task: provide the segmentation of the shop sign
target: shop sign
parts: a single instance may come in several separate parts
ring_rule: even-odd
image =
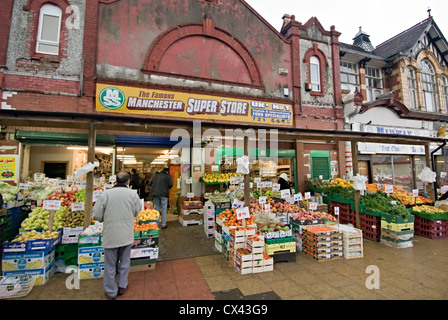
[[[292,126],[293,112],[291,104],[284,104],[255,101],[248,99],[238,99],[208,95],[170,91],[166,91],[142,88],[121,86],[112,86],[105,84],[97,84],[96,105],[96,111],[103,112],[150,115],[153,116],[185,118],[199,120],[214,120],[283,126]]]
[[[379,134],[395,134],[399,135],[412,136],[429,137],[436,138],[438,135],[438,131],[434,130],[419,129],[413,128],[387,127],[389,126],[380,126],[364,125],[364,132]]]
[[[358,149],[361,154],[400,154],[421,155],[425,155],[425,146],[421,145],[402,145],[388,144],[370,143],[358,142]]]
[[[17,155],[3,155],[1,156],[0,157],[0,181],[14,180],[16,179],[17,165]]]

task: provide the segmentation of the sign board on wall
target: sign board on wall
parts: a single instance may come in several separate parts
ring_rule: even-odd
[[[17,168],[18,165],[17,160],[18,159],[17,155],[1,155],[0,158],[0,181],[12,181],[16,180]]]
[[[214,120],[275,125],[278,126],[292,126],[293,115],[292,104],[281,104],[266,102],[254,101],[246,99],[236,99],[228,97],[224,97],[172,91],[166,91],[142,88],[122,86],[112,86],[105,84],[97,84],[96,103],[96,111],[116,113],[136,114],[194,119]]]

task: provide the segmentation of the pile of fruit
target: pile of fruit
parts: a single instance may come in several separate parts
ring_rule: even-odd
[[[429,204],[433,201],[429,199],[421,196],[413,197],[413,194],[401,189],[394,189],[394,192],[390,195],[393,197],[401,201],[405,206],[423,204]]]
[[[224,225],[229,226],[242,226],[243,224],[243,219],[237,219],[236,209],[227,209],[218,214],[218,218],[222,220],[223,220]],[[254,218],[254,214],[250,214],[250,218],[246,219],[245,220],[246,225],[251,225],[255,224]]]
[[[323,180],[316,178],[309,178],[306,182],[307,186],[312,187],[319,189],[322,189],[330,186],[331,185],[329,181],[327,180]]]
[[[134,224],[134,231],[142,231],[155,230],[159,230],[158,224],[156,223],[148,223],[144,224]]]
[[[70,207],[72,202],[81,202],[85,201],[85,197],[84,196],[84,200],[81,201],[77,199],[76,193],[72,191],[68,191],[63,193],[56,191],[54,191],[51,195],[47,196],[45,200],[60,200],[61,202],[61,206],[63,206]],[[84,193],[85,195],[85,190]]]
[[[270,209],[272,213],[294,213],[299,212],[300,208],[298,204],[292,204],[287,202],[275,201],[275,200],[271,198],[267,198],[266,203],[270,205]],[[258,202],[251,202],[250,207],[250,211],[252,214],[261,213],[263,210],[263,205],[261,204],[257,201]]]
[[[429,213],[445,213],[445,210],[442,209],[437,207],[425,205],[420,205],[422,206],[416,206],[412,207],[412,211],[414,212]]]
[[[11,242],[27,242],[28,240],[47,239],[57,239],[59,235],[58,231],[49,232],[51,231],[46,231],[42,233],[35,230],[31,230],[20,234],[15,237]]]
[[[332,186],[350,187],[353,187],[353,181],[347,181],[341,178],[337,178],[330,182],[331,187]]]
[[[300,212],[296,213],[291,217],[295,220],[307,220],[324,219],[330,221],[336,221],[336,217],[328,213],[324,212],[312,211],[308,211],[304,208],[300,208]]]
[[[203,177],[202,175],[202,180],[206,183],[229,183],[231,177],[241,176],[240,174],[234,173],[224,173],[211,172],[207,173],[204,173]]]
[[[143,209],[145,210],[141,210],[138,215],[138,221],[156,221],[158,220],[160,215],[159,211],[158,211],[154,209]]]
[[[327,232],[334,232],[335,230],[327,226],[323,225],[316,225],[314,226],[307,226],[306,229],[308,231],[311,233],[316,234],[316,235],[320,233]]]

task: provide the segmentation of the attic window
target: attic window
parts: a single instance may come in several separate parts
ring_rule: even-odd
[[[36,52],[41,53],[53,55],[59,55],[59,43],[62,11],[59,7],[51,4],[45,4],[40,11]]]

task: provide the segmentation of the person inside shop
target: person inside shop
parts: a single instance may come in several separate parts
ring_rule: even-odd
[[[282,173],[279,178],[278,180],[278,184],[280,184],[280,191],[283,190],[289,189],[290,191],[290,185],[288,177],[286,173]]]
[[[145,173],[145,177],[143,179],[141,183],[140,194],[141,196],[144,200],[148,200],[148,198],[150,194],[151,187],[150,186],[151,178],[149,173]]]
[[[152,194],[154,205],[155,210],[160,211],[161,221],[161,228],[164,229],[166,228],[166,215],[168,206],[169,190],[173,187],[173,183],[171,175],[169,173],[169,168],[165,168],[161,171],[156,173],[150,183],[150,187],[152,188]]]
[[[2,194],[0,192],[0,210],[3,206],[4,202]]]
[[[92,210],[92,216],[96,221],[103,222],[102,243],[104,250],[104,265],[103,288],[107,299],[114,300],[119,295],[124,294],[128,286],[128,277],[130,269],[130,261],[131,247],[134,240],[134,218],[136,218],[141,210],[141,202],[139,197],[135,192],[128,188],[130,181],[130,175],[126,172],[121,172],[117,174],[115,186],[102,193],[96,202]]]
[[[137,193],[140,197],[140,178],[138,174],[136,169],[134,168],[132,169],[131,170],[131,175],[130,188],[138,191],[137,192]]]

